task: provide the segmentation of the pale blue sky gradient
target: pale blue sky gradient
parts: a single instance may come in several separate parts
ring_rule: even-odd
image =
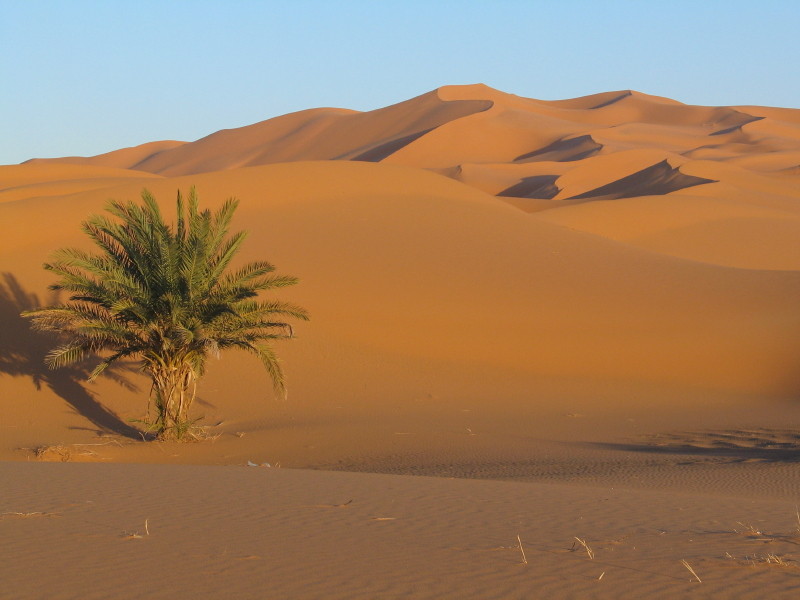
[[[0,0],[0,164],[17,163],[32,157],[91,155],[159,139],[195,140],[220,129],[242,126],[297,110],[323,106],[371,110],[413,97],[443,85],[481,82],[510,93],[542,99],[562,99],[611,90],[632,89],[693,104],[720,105],[757,104],[800,108],[800,0],[555,1],[513,0],[303,1],[188,0],[78,1]]]

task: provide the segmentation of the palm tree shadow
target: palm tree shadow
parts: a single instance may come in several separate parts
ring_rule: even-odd
[[[41,304],[36,294],[26,292],[12,273],[3,273],[0,279],[0,373],[16,377],[26,377],[31,379],[37,390],[45,386],[65,401],[78,413],[87,419],[100,431],[139,440],[143,438],[143,432],[125,422],[114,412],[97,401],[94,396],[84,385],[91,370],[87,361],[55,370],[48,369],[44,363],[45,356],[57,343],[56,336],[33,330],[28,319],[23,318],[20,312],[39,308]],[[133,370],[132,365],[123,365],[119,367],[107,369],[106,374],[117,383],[127,389],[137,391],[136,387],[125,375]]]

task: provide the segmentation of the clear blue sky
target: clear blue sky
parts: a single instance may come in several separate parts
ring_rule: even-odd
[[[95,154],[158,139],[193,140],[223,128],[238,127],[297,110],[327,105],[368,111],[409,98],[443,85],[481,82],[510,93],[542,99],[561,99],[610,90],[633,89],[693,104],[722,105],[757,104],[800,108],[800,0],[675,0],[671,1],[623,0],[459,0],[291,0],[273,1],[219,0],[61,0],[0,0],[0,164],[16,163],[34,157]]]

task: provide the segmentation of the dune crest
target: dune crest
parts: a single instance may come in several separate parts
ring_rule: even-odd
[[[32,159],[22,164],[37,164],[58,163],[113,167],[125,169],[136,169],[137,165],[144,162],[162,152],[176,148],[185,144],[187,142],[168,140],[146,143],[136,146],[113,151],[92,157],[69,157],[53,159]]]

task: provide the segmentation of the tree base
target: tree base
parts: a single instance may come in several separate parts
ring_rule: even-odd
[[[157,432],[154,440],[164,442],[199,442],[211,438],[204,426],[196,425],[196,421],[193,421],[164,428]]]

